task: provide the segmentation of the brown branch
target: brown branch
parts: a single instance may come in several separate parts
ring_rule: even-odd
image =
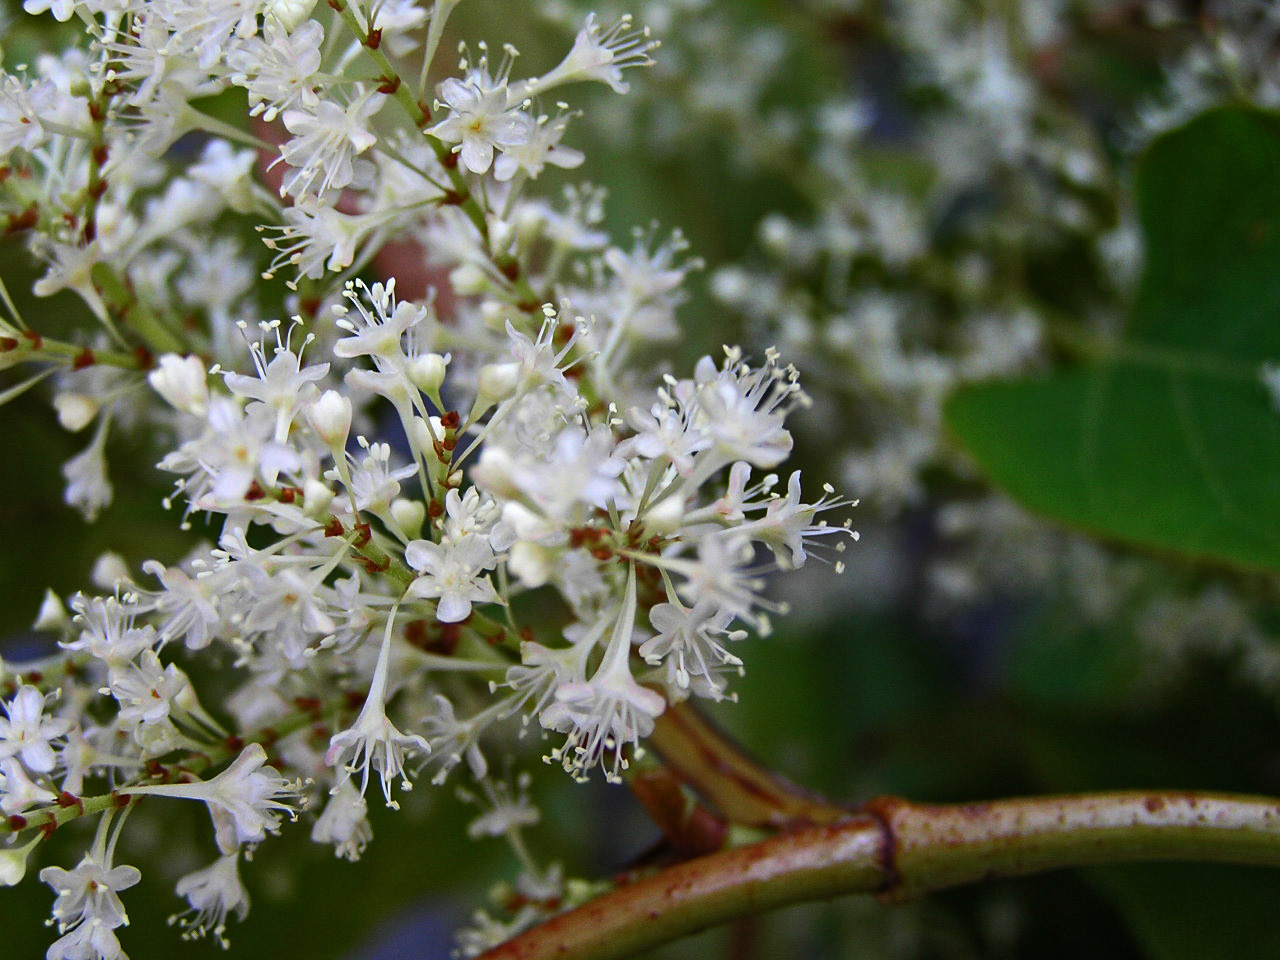
[[[763,767],[689,703],[669,707],[657,721],[648,742],[678,776],[712,804],[726,820],[741,825],[779,828],[802,823],[820,824],[846,820],[851,810],[811,793]]]
[[[723,922],[790,903],[854,893],[870,893],[892,902],[937,889],[997,877],[1068,867],[1151,860],[1209,861],[1280,866],[1280,799],[1180,792],[1138,792],[1008,800],[984,804],[937,806],[884,797],[838,823],[808,826],[757,843],[700,857],[619,888],[520,935],[481,956],[481,960],[616,960]]]

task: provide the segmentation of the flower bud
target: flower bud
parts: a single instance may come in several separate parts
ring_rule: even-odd
[[[659,534],[669,534],[678,529],[683,521],[685,513],[685,503],[683,498],[677,495],[672,495],[661,500],[647,509],[644,513],[643,521],[645,531]]]
[[[0,848],[0,887],[7,886],[15,886],[22,881],[26,872],[28,859],[31,852],[43,836],[38,833],[33,839],[23,846],[15,848]]]
[[[534,589],[547,583],[554,568],[554,556],[550,551],[540,545],[527,541],[518,541],[511,549],[508,564],[511,571],[525,588]]]
[[[304,411],[307,421],[314,431],[331,449],[339,451],[344,450],[352,420],[352,406],[349,399],[333,390],[326,390],[321,396],[307,406]]]
[[[434,416],[430,417],[430,422],[420,417],[415,416],[411,422],[408,431],[411,444],[425,454],[434,450],[435,446],[444,436],[445,431],[439,418]]]
[[[266,15],[278,21],[285,30],[291,33],[296,29],[307,19],[315,5],[316,0],[268,0],[265,10]]]
[[[520,365],[512,360],[508,362],[486,364],[480,368],[478,379],[477,406],[483,401],[486,406],[503,401],[514,394],[520,382]]]
[[[124,558],[117,553],[110,551],[105,551],[95,560],[91,573],[91,580],[95,586],[104,591],[113,591],[132,582],[132,577]]]
[[[60,392],[52,399],[60,425],[69,432],[78,432],[90,423],[100,411],[100,404],[97,399],[84,394],[72,392]]]
[[[433,395],[438,392],[445,378],[450,356],[433,353],[429,353],[415,357],[409,365],[408,374],[410,381],[420,390],[429,395]]]
[[[398,498],[391,503],[389,510],[393,520],[399,526],[402,533],[411,540],[419,538],[426,513],[425,505],[421,501]]]
[[[55,592],[47,588],[37,617],[31,628],[37,631],[59,631],[63,630],[71,625],[70,618],[61,600]]]
[[[508,248],[515,234],[515,229],[511,221],[495,218],[491,218],[489,222],[490,232],[490,249],[497,255]]]
[[[303,488],[304,498],[304,513],[312,517],[316,517],[326,512],[334,498],[333,491],[325,483],[313,478],[306,481]]]
[[[461,296],[477,295],[486,291],[490,285],[490,280],[478,266],[466,262],[452,270],[449,277],[451,285],[456,293]]]
[[[175,354],[165,354],[159,358],[158,367],[149,373],[148,380],[153,389],[178,410],[196,416],[203,416],[207,409],[209,396],[206,370],[201,360],[196,356],[180,357]]]

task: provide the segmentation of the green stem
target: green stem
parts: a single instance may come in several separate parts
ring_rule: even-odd
[[[32,830],[44,830],[51,832],[69,821],[85,816],[100,813],[117,806],[126,806],[131,798],[116,792],[96,796],[68,798],[66,804],[46,807],[19,817],[0,818],[0,836]],[[165,764],[166,769],[197,774],[227,760],[233,759],[247,743],[256,742],[268,747],[279,739],[315,721],[314,710],[300,710],[285,716],[277,724],[241,741],[210,745],[202,753],[190,755],[178,763]]]
[[[98,263],[93,270],[93,280],[102,290],[108,301],[151,350],[156,353],[174,353],[183,355],[190,351],[188,346],[180,336],[171,330],[144,304],[137,298],[126,281],[105,263]]]
[[[1280,867],[1280,799],[1179,792],[1136,792],[1006,800],[983,804],[947,806],[916,804],[896,798],[881,798],[839,823],[807,827],[757,843],[696,858],[619,888],[535,928],[482,955],[481,960],[616,960],[717,924],[790,903],[863,892],[892,902],[933,890],[991,878],[1068,867],[1140,861],[1210,861]]]
[[[91,353],[93,365],[107,365],[132,370],[144,370],[148,362],[141,356],[120,351],[96,350]],[[44,337],[41,349],[32,351],[31,359],[38,359],[41,354],[68,359],[74,364],[77,360],[84,361],[89,355],[84,347]]]
[[[66,361],[74,366],[78,362],[83,365],[108,365],[130,370],[144,370],[148,362],[141,356],[120,351],[104,350],[88,350],[84,347],[42,336],[35,340],[24,337],[9,352],[0,344],[0,355],[13,362]]]

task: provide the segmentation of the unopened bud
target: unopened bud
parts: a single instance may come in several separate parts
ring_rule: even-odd
[[[312,478],[305,481],[303,489],[304,500],[303,509],[307,516],[316,517],[327,512],[334,498],[333,492],[328,485],[317,479]]]
[[[403,534],[410,539],[415,539],[419,537],[426,513],[425,505],[421,501],[398,498],[391,503],[390,508],[391,517],[398,526]]]
[[[484,271],[474,264],[464,263],[455,268],[450,274],[449,278],[452,287],[457,294],[463,296],[479,295],[489,289],[490,281]]]
[[[316,0],[268,0],[265,11],[266,15],[276,20],[284,27],[285,31],[291,33],[296,29],[307,19],[315,5]]]
[[[305,417],[316,434],[333,450],[344,450],[352,420],[352,406],[349,399],[333,390],[327,390],[304,409]]]
[[[495,254],[499,254],[505,251],[514,237],[515,229],[512,223],[506,220],[494,218],[489,222],[490,232],[490,245]]]
[[[540,545],[527,541],[519,541],[512,547],[508,561],[509,568],[525,588],[534,589],[547,583],[554,568],[554,558],[550,551]]]
[[[37,616],[32,628],[37,631],[61,631],[70,626],[70,618],[61,600],[55,592],[47,588]]]
[[[520,382],[520,365],[512,360],[508,362],[487,364],[481,367],[478,378],[477,404],[484,402],[486,406],[503,401],[514,394]]]
[[[112,591],[123,585],[127,585],[133,581],[125,560],[118,554],[107,550],[96,559],[91,572],[91,580],[95,586],[104,591]]]
[[[427,353],[414,358],[409,365],[408,372],[409,379],[420,390],[429,395],[433,395],[438,392],[445,378],[450,357],[434,353]]]
[[[60,425],[70,432],[78,432],[90,423],[96,416],[101,408],[98,400],[85,394],[70,392],[61,392],[55,395],[53,402]]]
[[[685,510],[685,504],[681,496],[673,495],[661,500],[647,509],[643,516],[644,529],[649,532],[660,534],[668,534],[678,529],[683,521]]]
[[[148,381],[153,389],[178,410],[196,416],[203,416],[207,409],[209,396],[206,370],[202,361],[196,356],[180,357],[175,354],[165,354],[159,358],[157,367],[148,374]]]
[[[420,417],[414,417],[409,426],[409,438],[414,447],[426,453],[434,451],[435,447],[444,437],[444,429],[438,417],[431,416],[429,422]]]
[[[28,843],[20,847],[12,848],[0,848],[0,886],[15,886],[22,881],[25,876],[29,855],[34,848],[43,838],[43,834],[38,833]]]

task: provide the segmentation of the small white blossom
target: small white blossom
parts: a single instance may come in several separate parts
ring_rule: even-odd
[[[332,789],[327,803],[312,829],[311,838],[314,842],[333,844],[335,855],[353,862],[359,859],[372,836],[372,829],[367,817],[368,808],[361,791],[348,779],[343,779]]]
[[[354,773],[359,773],[361,778],[360,795],[367,790],[371,767],[378,769],[386,802],[390,808],[399,806],[391,798],[391,781],[400,777],[403,790],[412,788],[404,769],[406,752],[424,755],[430,751],[430,744],[421,736],[401,733],[386,715],[385,706],[389,682],[390,654],[394,617],[389,617],[367,697],[361,711],[352,727],[332,736],[325,758],[326,765],[340,769],[344,779]]]
[[[186,898],[190,905],[189,913],[173,917],[182,924],[184,938],[193,939],[212,933],[224,948],[228,945],[224,932],[228,915],[233,913],[242,921],[249,911],[249,896],[240,879],[238,868],[240,855],[238,850],[222,856],[209,866],[182,877],[176,884],[176,895]]]
[[[292,805],[285,801],[297,794],[297,784],[285,779],[272,767],[264,765],[268,755],[260,743],[250,743],[227,768],[210,780],[176,784],[155,784],[122,788],[121,793],[162,796],[203,802],[207,805],[214,822],[218,845],[224,854],[233,853],[241,844],[261,842],[268,833],[278,832],[281,815],[294,813]]]
[[[0,719],[0,758],[18,757],[26,768],[33,773],[48,773],[53,770],[55,759],[53,743],[66,734],[72,726],[71,721],[65,718],[44,716],[45,696],[34,686],[22,685],[10,701],[1,703],[7,716]]]
[[[450,116],[428,129],[429,133],[446,143],[455,143],[465,169],[477,174],[486,174],[493,162],[495,151],[503,151],[526,143],[533,134],[536,122],[518,103],[510,104],[507,77],[509,63],[493,77],[483,60],[480,65],[468,72],[464,79],[448,78],[441,85],[439,95],[441,104],[449,108]]]
[[[53,888],[57,895],[53,908],[53,918],[60,930],[65,931],[74,927],[98,924],[108,932],[128,923],[128,919],[118,893],[137,884],[142,876],[135,867],[125,865],[115,866],[104,865],[94,854],[87,854],[73,871],[54,866],[43,868],[40,872],[40,879]]]
[[[313,110],[291,109],[283,112],[283,122],[293,137],[281,149],[281,158],[293,169],[286,174],[280,194],[296,197],[317,196],[349,185],[354,178],[354,159],[377,143],[377,137],[369,128],[370,121],[383,105],[387,96],[369,89],[358,96],[346,108],[329,100],[320,101]]]

